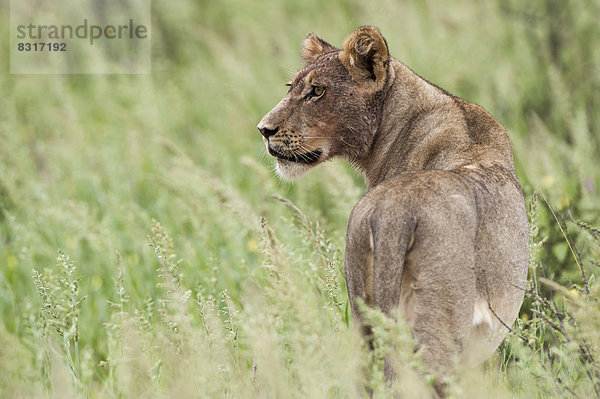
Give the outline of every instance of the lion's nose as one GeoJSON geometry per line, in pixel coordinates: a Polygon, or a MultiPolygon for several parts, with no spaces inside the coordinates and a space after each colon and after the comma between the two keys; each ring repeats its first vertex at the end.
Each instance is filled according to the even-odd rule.
{"type": "Polygon", "coordinates": [[[272,128],[260,125],[257,127],[261,134],[267,139],[272,136],[276,134],[279,129],[279,127],[272,128]]]}

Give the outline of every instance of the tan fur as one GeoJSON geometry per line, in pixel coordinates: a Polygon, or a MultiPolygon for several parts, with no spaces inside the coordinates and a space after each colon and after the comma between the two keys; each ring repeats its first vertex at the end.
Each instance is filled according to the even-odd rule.
{"type": "Polygon", "coordinates": [[[330,45],[322,40],[316,35],[314,33],[310,33],[303,42],[301,56],[307,64],[311,63],[317,60],[324,53],[337,50],[336,48],[330,45]]]}
{"type": "Polygon", "coordinates": [[[380,89],[383,85],[389,59],[389,55],[386,42],[379,29],[369,26],[365,26],[359,28],[346,39],[343,45],[343,50],[338,56],[355,81],[365,81],[372,77],[374,89],[380,89]]]}
{"type": "MultiPolygon", "coordinates": [[[[423,358],[433,374],[447,374],[457,359],[476,364],[486,359],[498,346],[518,314],[523,297],[528,261],[528,226],[522,192],[514,170],[510,139],[499,123],[480,107],[454,96],[421,78],[397,60],[390,58],[385,40],[377,27],[361,27],[350,35],[340,51],[312,34],[305,40],[303,54],[307,66],[294,75],[289,93],[258,123],[268,151],[278,158],[278,171],[284,177],[296,177],[318,164],[334,157],[345,158],[366,176],[368,191],[353,209],[348,226],[346,252],[346,280],[354,318],[367,336],[371,330],[363,324],[356,304],[359,298],[393,317],[400,312],[409,324],[423,351],[423,358]],[[324,94],[315,97],[315,87],[324,94]]],[[[392,369],[386,364],[386,377],[392,376],[392,369]]]]}

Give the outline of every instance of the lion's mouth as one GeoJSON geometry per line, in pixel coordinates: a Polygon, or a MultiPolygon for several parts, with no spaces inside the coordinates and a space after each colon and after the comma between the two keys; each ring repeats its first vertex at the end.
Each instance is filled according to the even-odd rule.
{"type": "Polygon", "coordinates": [[[283,154],[274,149],[269,145],[268,150],[269,154],[279,159],[292,162],[306,164],[312,164],[318,161],[322,153],[322,150],[315,150],[310,152],[302,153],[290,153],[289,155],[283,154]]]}

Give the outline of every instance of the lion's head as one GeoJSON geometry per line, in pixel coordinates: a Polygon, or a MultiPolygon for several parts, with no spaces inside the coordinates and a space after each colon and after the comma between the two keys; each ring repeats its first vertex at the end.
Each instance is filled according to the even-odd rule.
{"type": "Polygon", "coordinates": [[[302,57],[305,62],[304,68],[295,74],[289,84],[289,92],[258,124],[269,154],[277,158],[277,170],[282,177],[291,179],[299,176],[312,167],[333,157],[340,156],[354,163],[368,153],[380,120],[383,88],[388,74],[389,54],[385,40],[377,28],[366,26],[357,29],[346,39],[341,50],[334,47],[313,34],[309,34],[303,43],[302,57]]]}

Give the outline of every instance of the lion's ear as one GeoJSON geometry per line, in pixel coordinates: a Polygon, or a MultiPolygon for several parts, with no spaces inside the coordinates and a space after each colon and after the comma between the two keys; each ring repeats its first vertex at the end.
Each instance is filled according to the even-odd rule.
{"type": "Polygon", "coordinates": [[[334,51],[338,49],[321,39],[314,33],[310,33],[303,42],[301,56],[307,65],[313,62],[322,55],[328,52],[334,51]]]}
{"type": "Polygon", "coordinates": [[[382,87],[386,75],[390,57],[387,44],[379,29],[372,26],[363,26],[358,28],[345,39],[343,47],[343,51],[339,54],[342,62],[348,70],[355,81],[360,82],[365,80],[375,84],[378,89],[382,87]]]}

